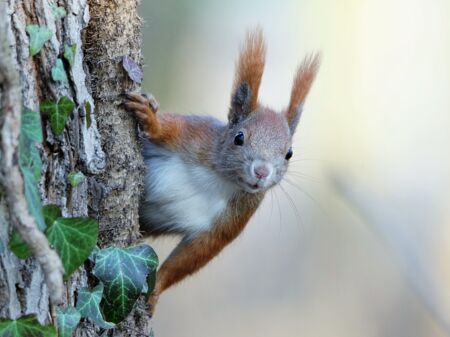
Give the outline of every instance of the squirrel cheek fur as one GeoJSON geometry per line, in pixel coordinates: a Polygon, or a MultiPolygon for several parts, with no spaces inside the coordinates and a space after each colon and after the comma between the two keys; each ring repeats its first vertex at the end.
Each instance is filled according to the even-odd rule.
{"type": "Polygon", "coordinates": [[[239,55],[227,124],[211,117],[190,116],[167,113],[158,114],[156,100],[143,95],[129,94],[124,104],[125,108],[134,113],[143,125],[147,137],[144,141],[144,159],[146,164],[145,191],[140,208],[141,229],[148,236],[175,234],[182,235],[181,241],[158,270],[155,288],[149,299],[150,310],[154,310],[159,295],[166,289],[203,267],[229,243],[240,234],[260,204],[266,191],[280,182],[287,169],[289,159],[292,155],[291,144],[293,135],[299,121],[304,101],[316,76],[321,58],[317,54],[306,57],[299,67],[295,75],[288,107],[285,111],[277,112],[260,104],[257,99],[265,62],[266,47],[261,30],[249,32],[239,55]]]}

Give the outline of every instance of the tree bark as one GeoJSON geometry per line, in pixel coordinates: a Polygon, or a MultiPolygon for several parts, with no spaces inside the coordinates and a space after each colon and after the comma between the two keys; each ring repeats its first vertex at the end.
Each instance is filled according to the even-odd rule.
{"type": "MultiPolygon", "coordinates": [[[[61,19],[56,19],[52,13],[52,2],[45,0],[6,0],[2,5],[7,8],[0,19],[5,19],[7,29],[0,32],[9,45],[12,57],[10,66],[18,71],[23,105],[39,114],[39,103],[46,99],[58,100],[61,96],[67,96],[75,102],[76,106],[62,135],[57,137],[53,135],[46,117],[41,115],[44,138],[40,151],[43,165],[40,190],[44,204],[56,204],[61,207],[64,216],[89,216],[98,220],[100,225],[99,243],[101,247],[112,245],[126,246],[138,239],[138,206],[142,180],[143,163],[137,138],[135,121],[120,106],[120,93],[140,90],[139,86],[128,78],[122,67],[122,56],[127,55],[141,64],[141,42],[140,31],[141,21],[137,13],[137,0],[59,0],[54,2],[66,9],[67,15],[61,19]],[[68,86],[52,80],[51,70],[57,58],[61,58],[66,44],[77,44],[75,60],[71,69],[65,64],[69,80],[68,86]],[[30,24],[46,25],[54,34],[35,57],[29,54],[29,37],[24,29],[30,24]],[[68,174],[72,171],[82,171],[87,179],[75,188],[71,187],[68,181],[68,174]],[[88,128],[88,106],[92,106],[90,116],[92,123],[88,128]]],[[[26,314],[36,314],[41,324],[51,321],[49,295],[41,267],[33,257],[22,262],[7,249],[8,239],[12,224],[5,189],[0,186],[0,317],[15,319],[26,314]]],[[[114,336],[144,336],[150,333],[149,320],[142,301],[138,301],[136,308],[129,318],[115,329],[114,336]]],[[[77,288],[92,284],[89,268],[80,268],[65,285],[65,304],[75,305],[77,288]]],[[[97,336],[101,331],[85,320],[76,331],[75,336],[97,336]]],[[[0,99],[4,89],[1,84],[0,99]]]]}

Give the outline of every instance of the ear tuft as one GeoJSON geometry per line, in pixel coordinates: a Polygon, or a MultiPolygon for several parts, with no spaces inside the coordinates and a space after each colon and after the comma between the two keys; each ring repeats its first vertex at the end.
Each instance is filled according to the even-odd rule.
{"type": "MultiPolygon", "coordinates": [[[[257,106],[258,94],[265,63],[266,47],[264,40],[262,31],[259,27],[253,30],[248,32],[245,42],[240,52],[238,61],[236,65],[236,72],[232,94],[232,105],[236,96],[242,88],[240,87],[245,83],[249,90],[250,101],[248,103],[249,112],[256,110],[257,106]]],[[[230,120],[234,119],[231,115],[230,120]]]]}
{"type": "Polygon", "coordinates": [[[297,71],[294,79],[289,106],[286,115],[291,132],[293,134],[299,121],[305,99],[308,94],[313,83],[320,65],[321,58],[320,54],[312,54],[304,59],[297,71]]]}

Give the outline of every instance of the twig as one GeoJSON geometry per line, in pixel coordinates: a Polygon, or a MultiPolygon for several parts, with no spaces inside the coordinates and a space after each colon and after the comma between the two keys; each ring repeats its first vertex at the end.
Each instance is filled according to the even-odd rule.
{"type": "Polygon", "coordinates": [[[55,304],[62,302],[63,288],[63,274],[64,270],[60,259],[56,252],[52,250],[45,235],[37,228],[35,220],[29,213],[23,190],[23,181],[18,164],[18,142],[20,130],[22,102],[19,76],[13,63],[7,34],[9,30],[6,3],[2,1],[0,5],[0,73],[1,103],[2,113],[0,117],[0,145],[2,152],[2,159],[0,165],[0,178],[5,191],[11,220],[30,249],[42,267],[49,290],[51,302],[55,304]]]}

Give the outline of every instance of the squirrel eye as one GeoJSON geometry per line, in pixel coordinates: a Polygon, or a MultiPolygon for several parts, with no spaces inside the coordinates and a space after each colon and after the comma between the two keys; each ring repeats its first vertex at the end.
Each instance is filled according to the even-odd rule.
{"type": "Polygon", "coordinates": [[[239,131],[235,137],[234,140],[234,144],[240,146],[242,146],[244,143],[244,136],[243,132],[239,131]]]}
{"type": "Polygon", "coordinates": [[[285,157],[286,160],[288,160],[292,157],[293,153],[292,148],[289,148],[289,149],[285,157]]]}

